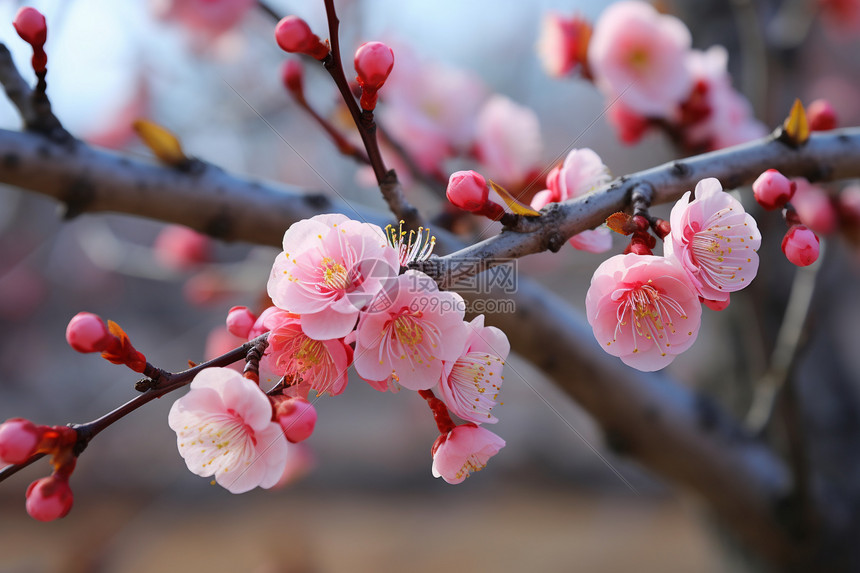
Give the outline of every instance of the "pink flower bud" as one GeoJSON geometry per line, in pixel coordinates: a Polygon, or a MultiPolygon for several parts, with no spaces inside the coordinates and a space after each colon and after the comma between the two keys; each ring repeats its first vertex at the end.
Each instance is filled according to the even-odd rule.
{"type": "Polygon", "coordinates": [[[49,477],[42,478],[31,483],[26,492],[26,509],[29,515],[39,521],[47,522],[64,517],[71,510],[73,503],[73,493],[68,484],[68,479],[61,476],[53,475],[49,477]]]}
{"type": "Polygon", "coordinates": [[[792,199],[796,189],[796,184],[783,175],[778,170],[772,169],[768,169],[757,178],[752,187],[756,201],[763,207],[768,210],[773,210],[783,207],[786,203],[792,199]]]}
{"type": "Polygon", "coordinates": [[[362,44],[355,53],[354,62],[358,83],[363,89],[378,90],[383,86],[393,68],[394,62],[393,50],[383,43],[374,41],[362,44]]]}
{"type": "Polygon", "coordinates": [[[835,110],[828,100],[824,99],[819,99],[812,102],[808,108],[807,113],[810,129],[813,131],[823,131],[835,129],[838,125],[838,119],[835,110]]]}
{"type": "Polygon", "coordinates": [[[459,171],[454,173],[450,176],[446,192],[446,196],[451,203],[464,210],[472,212],[478,212],[488,203],[489,188],[484,177],[475,171],[459,171]]]}
{"type": "Polygon", "coordinates": [[[328,46],[320,41],[319,37],[313,34],[307,23],[297,16],[288,16],[279,21],[275,30],[275,38],[278,45],[281,49],[289,53],[297,53],[309,55],[319,60],[325,59],[329,52],[328,46]]]}
{"type": "Polygon", "coordinates": [[[294,443],[306,440],[313,432],[317,418],[317,412],[311,403],[304,398],[298,397],[278,399],[275,409],[275,417],[281,426],[288,441],[294,443]]]}
{"type": "Polygon", "coordinates": [[[303,94],[303,68],[300,62],[293,59],[285,60],[282,70],[282,81],[287,90],[295,94],[303,94]]]}
{"type": "Polygon", "coordinates": [[[45,17],[37,10],[31,7],[21,7],[17,13],[13,22],[13,26],[20,37],[34,48],[40,48],[45,45],[47,34],[47,27],[45,17]]]}
{"type": "Polygon", "coordinates": [[[40,428],[28,420],[20,418],[12,418],[0,424],[0,465],[24,463],[35,454],[42,436],[40,428]]]}
{"type": "Polygon", "coordinates": [[[240,338],[247,339],[251,330],[258,318],[244,306],[235,306],[229,310],[226,321],[227,329],[229,333],[240,338]]]}
{"type": "Polygon", "coordinates": [[[66,330],[66,339],[69,345],[75,350],[82,353],[102,352],[107,349],[114,337],[109,331],[102,319],[96,315],[88,312],[80,312],[71,319],[66,330]]]}
{"type": "Polygon", "coordinates": [[[816,234],[807,227],[803,225],[793,225],[786,234],[782,242],[782,249],[785,255],[790,262],[798,266],[807,266],[813,264],[818,258],[820,249],[819,240],[816,234]]]}

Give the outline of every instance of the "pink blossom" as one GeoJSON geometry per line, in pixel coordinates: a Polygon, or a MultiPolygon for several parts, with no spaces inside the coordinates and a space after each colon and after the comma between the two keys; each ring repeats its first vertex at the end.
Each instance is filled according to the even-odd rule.
{"type": "Polygon", "coordinates": [[[214,475],[217,483],[233,493],[242,493],[257,487],[268,488],[276,484],[283,474],[287,453],[287,441],[279,424],[272,422],[272,408],[268,398],[256,384],[235,371],[224,368],[206,368],[196,375],[187,394],[174,403],[169,413],[168,424],[176,432],[179,451],[191,472],[204,477],[214,475]]]}
{"type": "Polygon", "coordinates": [[[268,345],[260,364],[260,382],[274,383],[285,376],[290,383],[297,386],[300,394],[305,394],[313,389],[319,394],[328,393],[333,396],[342,393],[348,381],[348,369],[352,359],[352,349],[344,343],[343,339],[316,340],[309,337],[303,332],[299,316],[295,315],[274,307],[269,307],[261,315],[249,333],[249,339],[255,338],[264,332],[269,332],[268,345]]]}
{"type": "Polygon", "coordinates": [[[553,77],[561,77],[569,73],[578,65],[587,65],[587,49],[591,34],[591,29],[587,22],[578,16],[566,17],[554,12],[549,12],[543,18],[537,46],[538,56],[546,72],[553,77]]]}
{"type": "Polygon", "coordinates": [[[212,37],[220,35],[234,27],[238,24],[248,10],[255,4],[254,0],[153,0],[153,7],[158,17],[177,21],[193,31],[212,37]]]}
{"type": "Polygon", "coordinates": [[[684,136],[689,146],[699,146],[708,149],[719,149],[753,140],[766,135],[766,127],[753,117],[752,109],[748,101],[731,86],[731,78],[727,70],[728,52],[721,46],[713,46],[705,52],[694,50],[687,55],[685,64],[703,98],[699,105],[704,106],[705,116],[685,128],[684,136]]]}
{"type": "Polygon", "coordinates": [[[783,207],[785,203],[791,200],[794,194],[796,188],[796,184],[783,175],[778,170],[772,169],[768,169],[759,176],[755,181],[752,186],[755,198],[758,203],[767,210],[772,210],[783,207]]]}
{"type": "Polygon", "coordinates": [[[799,177],[792,180],[796,185],[796,190],[791,202],[803,224],[819,234],[826,235],[836,230],[838,223],[838,214],[833,206],[828,194],[822,187],[812,184],[804,178],[799,177]]]}
{"type": "Polygon", "coordinates": [[[543,145],[538,118],[534,111],[500,95],[494,95],[485,103],[478,116],[475,139],[476,154],[489,178],[504,186],[514,187],[523,184],[530,175],[539,170],[543,145]]]}
{"type": "Polygon", "coordinates": [[[35,454],[42,437],[40,428],[28,420],[20,418],[12,418],[0,424],[0,465],[24,463],[35,454]]]}
{"type": "Polygon", "coordinates": [[[647,117],[668,118],[675,107],[687,97],[692,86],[692,79],[684,64],[684,58],[691,45],[691,36],[685,25],[675,17],[660,14],[649,4],[637,1],[625,1],[611,4],[596,23],[588,52],[590,67],[599,88],[609,97],[615,98],[632,111],[647,117]]]}
{"type": "Polygon", "coordinates": [[[613,256],[598,267],[593,276],[586,297],[586,316],[603,351],[620,358],[626,364],[642,371],[658,370],[668,365],[675,357],[689,348],[696,339],[700,325],[701,305],[686,272],[673,260],[651,255],[626,254],[613,256]]]}
{"type": "Polygon", "coordinates": [[[729,294],[747,286],[756,275],[759,261],[757,251],[761,242],[761,236],[754,219],[746,213],[739,202],[723,190],[717,179],[709,178],[698,182],[695,191],[695,199],[691,201],[691,192],[687,192],[673,207],[670,218],[671,232],[664,242],[664,252],[666,257],[675,259],[687,273],[692,284],[700,296],[706,299],[717,301],[727,300],[729,294]]]}
{"type": "Polygon", "coordinates": [[[487,95],[486,87],[475,74],[435,62],[422,61],[408,46],[394,45],[398,63],[389,76],[383,96],[386,105],[379,110],[382,123],[395,141],[402,145],[419,167],[428,172],[443,172],[442,161],[461,151],[465,151],[474,139],[476,118],[480,107],[487,95]]]}
{"type": "Polygon", "coordinates": [[[44,46],[47,38],[47,26],[45,16],[33,7],[21,7],[18,11],[13,21],[13,26],[20,37],[27,43],[34,47],[39,47],[44,46]]]}
{"type": "Polygon", "coordinates": [[[793,264],[801,267],[808,266],[816,262],[819,256],[820,248],[820,243],[816,234],[806,226],[802,225],[792,225],[783,239],[781,246],[786,258],[793,264]]]}
{"type": "Polygon", "coordinates": [[[317,412],[311,402],[301,397],[276,397],[274,413],[276,419],[282,428],[285,436],[290,443],[297,443],[306,440],[313,432],[317,419],[317,412]]]}
{"type": "MultiPolygon", "coordinates": [[[[570,150],[561,167],[554,168],[549,174],[546,182],[549,189],[536,194],[531,203],[532,208],[539,209],[551,202],[558,202],[584,195],[609,182],[610,178],[609,171],[600,158],[593,150],[586,148],[570,150]]],[[[571,245],[580,250],[597,253],[604,252],[612,247],[612,232],[607,228],[602,226],[597,229],[584,231],[570,238],[571,245]]]]}
{"type": "Polygon", "coordinates": [[[446,361],[439,387],[440,393],[448,407],[454,414],[467,421],[478,423],[494,423],[498,421],[491,413],[492,408],[497,405],[496,399],[504,378],[502,374],[505,360],[510,350],[510,345],[505,334],[497,328],[484,325],[484,315],[479,315],[469,323],[469,335],[460,356],[454,361],[446,361]]]}
{"type": "Polygon", "coordinates": [[[26,492],[26,508],[29,515],[39,521],[48,522],[61,518],[68,514],[73,504],[73,494],[68,482],[68,477],[61,475],[53,475],[32,482],[26,492]]]}
{"type": "Polygon", "coordinates": [[[489,459],[500,451],[505,445],[505,441],[494,433],[482,427],[472,424],[458,425],[446,435],[440,436],[434,444],[432,450],[433,459],[432,472],[434,477],[442,477],[448,484],[460,484],[473,473],[482,470],[486,465],[489,459]]]}
{"type": "Polygon", "coordinates": [[[187,227],[179,225],[168,225],[157,236],[153,245],[154,255],[157,261],[167,268],[181,271],[191,269],[211,259],[212,242],[210,238],[187,227]]]}
{"type": "Polygon", "coordinates": [[[382,391],[390,384],[397,383],[411,390],[429,389],[437,384],[442,374],[444,361],[454,361],[459,357],[469,332],[464,322],[465,304],[461,296],[452,292],[440,292],[432,279],[420,271],[409,270],[397,278],[368,311],[363,313],[356,330],[355,368],[358,375],[382,391]]]}
{"type": "Polygon", "coordinates": [[[301,329],[311,338],[318,340],[342,338],[353,329],[361,309],[397,274],[399,267],[397,251],[389,245],[383,231],[376,225],[353,221],[342,215],[319,215],[292,225],[285,234],[283,242],[284,251],[275,260],[268,284],[268,294],[279,308],[301,315],[301,329]]]}

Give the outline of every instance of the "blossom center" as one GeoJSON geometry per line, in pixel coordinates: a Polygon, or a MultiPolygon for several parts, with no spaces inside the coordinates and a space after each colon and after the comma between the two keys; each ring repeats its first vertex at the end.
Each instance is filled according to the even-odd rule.
{"type": "Polygon", "coordinates": [[[681,305],[672,297],[659,291],[650,281],[630,289],[622,297],[617,312],[618,323],[615,334],[616,340],[624,328],[629,325],[633,335],[634,353],[639,352],[639,340],[653,341],[658,347],[662,347],[662,355],[666,356],[666,350],[670,345],[667,335],[675,333],[672,316],[673,313],[683,319],[687,318],[681,305]]]}
{"type": "Polygon", "coordinates": [[[398,341],[408,346],[414,346],[420,344],[424,339],[424,330],[419,322],[423,314],[419,311],[415,312],[408,311],[397,316],[393,322],[393,328],[398,341]]]}
{"type": "Polygon", "coordinates": [[[323,283],[328,288],[334,290],[345,290],[349,285],[349,278],[347,270],[342,264],[329,257],[324,257],[320,265],[323,283]]]}

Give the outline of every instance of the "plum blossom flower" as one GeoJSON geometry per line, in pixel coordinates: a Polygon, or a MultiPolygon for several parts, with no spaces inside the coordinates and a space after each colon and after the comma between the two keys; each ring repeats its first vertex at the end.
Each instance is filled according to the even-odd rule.
{"type": "Polygon", "coordinates": [[[530,175],[539,171],[543,145],[538,117],[534,111],[500,95],[494,95],[484,105],[478,115],[475,138],[475,149],[477,157],[484,166],[489,178],[505,186],[515,187],[524,183],[530,175]]]}
{"type": "Polygon", "coordinates": [[[589,64],[597,85],[607,96],[614,97],[632,111],[648,117],[668,118],[675,106],[683,101],[689,93],[692,85],[690,74],[684,65],[684,58],[691,45],[691,34],[682,22],[673,16],[662,15],[647,3],[636,1],[625,1],[613,4],[605,10],[596,24],[588,51],[589,64]]]}
{"type": "Polygon", "coordinates": [[[502,373],[505,360],[510,350],[510,344],[505,334],[497,328],[484,325],[484,315],[479,315],[469,323],[469,334],[460,356],[454,361],[446,361],[439,385],[440,394],[451,411],[464,420],[477,423],[494,423],[499,420],[491,414],[491,410],[497,404],[496,399],[504,379],[502,373]]]}
{"type": "Polygon", "coordinates": [[[431,173],[442,172],[442,162],[458,152],[466,149],[474,139],[475,122],[480,106],[487,96],[487,89],[477,76],[466,71],[435,62],[421,61],[414,51],[403,45],[389,44],[395,49],[398,62],[388,78],[383,96],[386,105],[380,109],[381,120],[387,131],[412,157],[419,167],[431,173]]]}
{"type": "Polygon", "coordinates": [[[272,407],[268,398],[256,384],[233,370],[222,368],[206,368],[196,375],[187,394],[174,403],[168,415],[169,426],[176,432],[179,451],[191,472],[204,477],[214,475],[217,483],[232,493],[242,493],[257,487],[270,488],[280,480],[285,468],[287,456],[287,441],[279,424],[272,421],[272,407]]]}
{"type": "Polygon", "coordinates": [[[613,256],[596,269],[586,296],[586,316],[603,351],[620,358],[625,364],[643,371],[654,371],[667,366],[675,357],[689,348],[696,339],[700,325],[701,305],[687,274],[674,260],[648,255],[627,254],[613,256]]]}
{"type": "MultiPolygon", "coordinates": [[[[553,169],[546,178],[548,189],[537,193],[531,203],[532,208],[539,209],[551,202],[558,202],[584,195],[609,182],[610,178],[609,171],[600,158],[593,150],[585,148],[571,150],[562,165],[553,169]]],[[[571,245],[580,250],[597,253],[604,252],[612,247],[611,231],[604,226],[597,229],[584,231],[570,238],[571,245]]]]}
{"type": "Polygon", "coordinates": [[[420,271],[409,270],[397,278],[372,307],[361,315],[355,334],[355,368],[359,376],[383,392],[393,382],[412,390],[428,389],[436,385],[440,379],[445,361],[454,361],[459,357],[469,332],[463,320],[465,305],[461,296],[451,292],[440,292],[432,279],[420,271]]]}
{"type": "Polygon", "coordinates": [[[537,46],[538,56],[546,72],[553,77],[561,77],[569,73],[578,65],[587,66],[587,52],[589,41],[591,37],[591,28],[585,20],[578,16],[566,17],[554,12],[549,12],[543,18],[537,46]]]}
{"type": "Polygon", "coordinates": [[[470,423],[455,427],[445,435],[441,435],[434,444],[432,451],[433,458],[432,473],[434,477],[442,477],[448,484],[457,484],[462,482],[473,473],[482,470],[486,465],[490,457],[499,452],[505,445],[505,441],[494,433],[482,427],[470,423]]]}
{"type": "Polygon", "coordinates": [[[689,125],[685,126],[684,137],[689,146],[715,150],[746,142],[764,136],[767,130],[763,124],[754,118],[751,106],[747,99],[735,90],[731,84],[731,77],[727,70],[728,53],[723,46],[713,46],[706,51],[692,50],[687,54],[685,64],[696,85],[696,90],[702,99],[698,103],[704,114],[689,125]]]}
{"type": "Polygon", "coordinates": [[[723,190],[718,180],[714,178],[707,178],[697,184],[693,201],[689,191],[675,204],[670,215],[671,232],[664,242],[665,257],[674,258],[687,273],[694,288],[705,299],[716,301],[728,300],[729,294],[747,286],[756,275],[759,261],[757,251],[761,242],[761,235],[754,220],[737,200],[723,190]]]}
{"type": "Polygon", "coordinates": [[[342,338],[352,330],[362,308],[396,275],[399,268],[398,252],[388,244],[385,233],[376,225],[354,221],[340,214],[326,214],[313,217],[294,224],[285,233],[283,243],[284,250],[275,260],[267,288],[275,306],[301,316],[301,328],[308,337],[318,340],[342,338]]]}
{"type": "Polygon", "coordinates": [[[249,340],[254,338],[265,332],[269,332],[268,345],[260,362],[260,382],[275,383],[284,376],[296,386],[302,395],[306,395],[308,391],[315,390],[319,395],[327,392],[333,396],[340,394],[345,388],[348,381],[348,368],[352,361],[352,348],[345,344],[343,339],[315,340],[306,335],[302,329],[299,316],[274,307],[269,307],[260,316],[248,335],[249,340]]]}

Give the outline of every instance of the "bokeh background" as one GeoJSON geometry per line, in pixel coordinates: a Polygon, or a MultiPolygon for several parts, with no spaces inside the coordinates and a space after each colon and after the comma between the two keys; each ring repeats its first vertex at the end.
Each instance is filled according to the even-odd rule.
{"type": "MultiPolygon", "coordinates": [[[[23,492],[29,482],[48,473],[47,464],[36,464],[0,486],[0,569],[1,573],[112,571],[428,571],[449,568],[480,571],[736,571],[739,566],[731,546],[696,501],[607,450],[589,417],[528,364],[514,356],[494,429],[508,444],[483,472],[455,488],[431,477],[429,452],[436,430],[423,402],[411,393],[379,394],[355,378],[342,396],[318,401],[318,429],[309,441],[315,466],[304,479],[281,490],[232,495],[187,472],[166,422],[171,395],[122,420],[92,443],[71,480],[77,505],[67,519],[44,525],[26,517],[23,492]]],[[[89,421],[133,397],[134,374],[93,357],[76,354],[64,342],[65,324],[81,309],[118,321],[152,362],[171,371],[204,358],[207,341],[233,304],[258,305],[276,250],[239,244],[215,244],[211,263],[183,271],[162,264],[152,246],[163,225],[130,217],[85,215],[65,222],[53,201],[0,186],[0,419],[21,416],[46,424],[89,421]]],[[[128,130],[129,120],[146,116],[174,130],[189,153],[239,174],[342,195],[346,200],[383,208],[362,170],[341,155],[286,95],[278,74],[285,57],[272,40],[273,22],[261,13],[249,12],[238,28],[215,39],[194,38],[179,24],[154,18],[152,3],[144,0],[57,0],[31,2],[49,18],[49,92],[56,113],[72,133],[140,157],[149,155],[128,130]]],[[[413,50],[420,58],[460,68],[539,115],[545,164],[556,161],[569,145],[594,148],[617,176],[676,158],[669,141],[655,133],[636,146],[622,146],[602,116],[604,98],[585,80],[551,80],[540,67],[534,48],[543,15],[550,9],[597,18],[605,2],[485,0],[406,3],[390,0],[338,1],[345,61],[359,43],[376,38],[413,50]]],[[[821,17],[813,0],[661,2],[689,25],[697,48],[726,45],[736,87],[749,97],[758,117],[771,128],[785,116],[793,99],[830,98],[844,126],[860,123],[857,34],[821,17]]],[[[726,314],[708,313],[697,345],[668,369],[681,382],[711,392],[740,413],[749,404],[750,384],[763,371],[793,274],[774,242],[765,245],[759,290],[735,298],[726,314]],[[772,313],[749,312],[766,304],[772,313]]],[[[860,358],[852,351],[860,315],[856,298],[857,259],[850,244],[836,235],[829,240],[814,311],[826,341],[811,347],[804,369],[838,368],[856,381],[860,358]]],[[[591,274],[604,257],[565,249],[557,255],[538,255],[519,261],[518,272],[537,278],[580,309],[591,274]]],[[[305,68],[308,98],[324,114],[337,117],[337,96],[323,70],[305,68]]],[[[20,1],[0,0],[0,36],[27,75],[28,50],[10,26],[20,1]]],[[[276,10],[303,16],[322,37],[325,26],[323,2],[271,1],[276,10]]],[[[0,100],[0,126],[11,130],[20,126],[13,107],[0,100]]],[[[416,203],[436,210],[433,194],[417,185],[407,191],[416,203]]],[[[761,222],[779,232],[778,218],[761,222]]]]}

